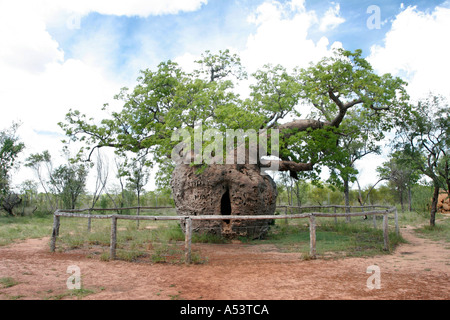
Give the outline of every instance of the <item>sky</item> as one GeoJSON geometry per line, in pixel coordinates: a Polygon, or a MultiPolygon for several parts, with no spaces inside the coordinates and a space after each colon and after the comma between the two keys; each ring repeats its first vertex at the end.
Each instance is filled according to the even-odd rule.
{"type": "MultiPolygon", "coordinates": [[[[18,134],[27,147],[19,159],[23,163],[29,154],[49,150],[56,162],[64,161],[61,156],[63,133],[57,123],[63,120],[69,109],[76,109],[98,120],[108,116],[101,109],[105,103],[110,103],[110,110],[120,110],[120,104],[112,98],[123,87],[134,88],[140,69],[154,69],[161,61],[174,60],[187,70],[192,69],[194,61],[207,49],[214,53],[226,49],[238,54],[249,75],[267,63],[281,64],[288,68],[303,67],[331,53],[333,47],[342,47],[347,50],[360,49],[378,74],[390,73],[408,82],[407,90],[412,99],[419,99],[431,92],[450,97],[448,78],[450,71],[450,0],[392,1],[262,0],[133,0],[129,1],[107,0],[0,0],[0,130],[10,127],[13,122],[20,122],[18,134]]],[[[378,180],[375,171],[386,155],[367,157],[356,165],[360,172],[358,178],[362,187],[374,183],[378,180]]],[[[26,179],[36,179],[31,169],[22,166],[13,173],[13,185],[17,186],[26,179]]],[[[154,189],[151,181],[147,189],[154,189]]]]}

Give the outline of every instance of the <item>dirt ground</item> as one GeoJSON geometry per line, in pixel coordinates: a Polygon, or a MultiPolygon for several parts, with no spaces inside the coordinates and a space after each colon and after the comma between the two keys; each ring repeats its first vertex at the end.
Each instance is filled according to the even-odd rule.
{"type": "Polygon", "coordinates": [[[446,244],[417,237],[411,228],[401,229],[403,237],[409,242],[398,247],[393,254],[366,258],[352,258],[301,260],[299,253],[280,253],[272,245],[224,244],[194,244],[193,249],[208,257],[208,263],[194,265],[137,263],[121,261],[102,261],[97,258],[88,258],[85,253],[73,250],[61,253],[49,253],[49,238],[27,240],[0,248],[0,278],[10,277],[19,283],[8,288],[0,288],[0,300],[20,299],[25,300],[58,299],[78,299],[73,296],[65,295],[68,291],[66,284],[69,274],[66,269],[73,264],[80,268],[82,287],[93,291],[82,300],[172,300],[176,299],[199,300],[354,300],[362,299],[395,300],[448,300],[450,296],[450,246],[446,244]],[[368,289],[367,281],[371,274],[366,271],[372,265],[379,266],[381,289],[368,289]]]}

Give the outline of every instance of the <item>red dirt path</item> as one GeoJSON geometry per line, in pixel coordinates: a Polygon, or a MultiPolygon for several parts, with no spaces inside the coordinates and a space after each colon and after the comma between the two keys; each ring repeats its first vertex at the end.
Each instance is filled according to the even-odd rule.
{"type": "MultiPolygon", "coordinates": [[[[0,248],[0,278],[10,277],[19,283],[9,288],[0,288],[0,300],[17,299],[30,300],[51,298],[68,292],[66,281],[70,275],[66,272],[69,265],[77,265],[81,271],[82,286],[95,292],[84,297],[84,300],[140,299],[153,300],[187,299],[224,300],[274,300],[315,299],[325,300],[358,299],[382,299],[395,300],[399,299],[430,300],[450,299],[450,249],[449,244],[418,238],[411,228],[401,229],[403,237],[410,243],[399,246],[393,254],[366,258],[354,258],[301,260],[298,253],[281,253],[269,245],[248,245],[244,244],[218,245],[193,245],[195,250],[200,250],[202,255],[208,257],[208,262],[200,265],[156,264],[116,261],[104,262],[73,250],[62,253],[49,253],[48,238],[27,240],[0,248]],[[381,289],[367,289],[367,280],[371,274],[365,272],[370,265],[378,265],[381,273],[381,289]]],[[[76,297],[65,296],[61,299],[76,299],[76,297]]]]}

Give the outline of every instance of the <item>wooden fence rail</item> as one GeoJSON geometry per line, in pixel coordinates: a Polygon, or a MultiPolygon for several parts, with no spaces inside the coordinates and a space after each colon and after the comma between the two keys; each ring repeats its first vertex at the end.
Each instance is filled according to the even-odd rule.
{"type": "MultiPolygon", "coordinates": [[[[395,207],[373,206],[366,206],[372,208],[386,208],[383,210],[379,210],[363,212],[343,213],[329,213],[313,212],[298,214],[288,214],[286,210],[284,215],[226,215],[178,216],[120,215],[115,214],[103,215],[84,214],[80,212],[95,211],[92,209],[68,210],[57,210],[54,214],[54,219],[50,247],[51,252],[54,252],[56,247],[56,240],[59,235],[60,221],[60,217],[68,217],[98,219],[111,219],[110,259],[116,259],[117,234],[117,220],[121,219],[126,220],[172,220],[185,221],[185,264],[191,264],[192,220],[250,220],[273,219],[294,219],[309,218],[310,240],[310,258],[316,258],[316,217],[350,217],[375,215],[383,215],[383,226],[384,250],[389,250],[388,221],[388,215],[394,213],[395,217],[395,229],[397,234],[399,233],[397,209],[395,207]]],[[[346,206],[323,206],[319,208],[346,208],[346,206]]],[[[169,207],[142,207],[139,209],[160,209],[169,207]]],[[[316,209],[320,207],[314,206],[312,207],[290,207],[304,209],[311,208],[316,209]]],[[[106,209],[95,209],[101,211],[106,209]]],[[[121,208],[125,210],[131,208],[121,208]]],[[[136,206],[131,209],[137,209],[136,206]]]]}

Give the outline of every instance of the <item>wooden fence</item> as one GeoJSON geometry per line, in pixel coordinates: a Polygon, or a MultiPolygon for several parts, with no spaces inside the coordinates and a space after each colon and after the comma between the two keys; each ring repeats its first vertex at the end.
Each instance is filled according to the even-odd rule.
{"type": "MultiPolygon", "coordinates": [[[[399,233],[397,208],[393,207],[379,206],[348,206],[332,205],[328,206],[311,206],[307,207],[285,206],[280,206],[277,208],[284,208],[284,215],[227,215],[175,216],[125,215],[114,214],[104,215],[96,215],[89,213],[93,211],[116,211],[116,209],[90,209],[68,210],[57,210],[54,214],[54,219],[50,247],[51,252],[54,252],[56,247],[56,240],[59,235],[60,217],[72,217],[94,219],[111,219],[110,259],[116,259],[117,234],[117,219],[130,220],[185,220],[185,264],[191,264],[192,220],[250,220],[273,219],[296,219],[309,218],[310,244],[310,258],[316,258],[316,217],[346,217],[371,216],[383,215],[383,226],[384,250],[389,250],[388,222],[389,214],[394,214],[396,234],[399,233]],[[314,209],[328,209],[333,208],[334,213],[313,212],[294,214],[288,214],[288,210],[295,209],[299,210],[314,209]],[[361,209],[361,212],[355,212],[337,213],[337,208],[345,208],[348,212],[353,208],[361,209]],[[376,210],[364,212],[367,208],[380,208],[383,210],[376,210]],[[90,212],[86,215],[82,212],[90,212]]],[[[121,208],[122,210],[133,209],[151,209],[155,210],[160,209],[173,208],[171,207],[132,207],[130,208],[121,208]]]]}

